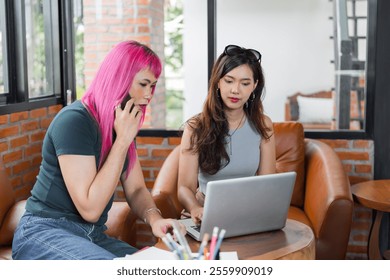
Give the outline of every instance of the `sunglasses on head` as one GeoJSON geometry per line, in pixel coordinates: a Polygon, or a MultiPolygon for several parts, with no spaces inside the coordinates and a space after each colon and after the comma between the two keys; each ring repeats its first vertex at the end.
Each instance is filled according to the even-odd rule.
{"type": "Polygon", "coordinates": [[[261,62],[261,54],[259,51],[252,49],[246,49],[236,45],[229,45],[225,47],[224,54],[231,56],[238,54],[244,53],[248,53],[255,57],[255,61],[261,62]]]}

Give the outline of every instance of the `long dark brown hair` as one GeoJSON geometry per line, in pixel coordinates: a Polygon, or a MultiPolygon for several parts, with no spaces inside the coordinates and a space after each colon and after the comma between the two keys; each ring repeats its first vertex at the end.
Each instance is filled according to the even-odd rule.
{"type": "Polygon", "coordinates": [[[203,172],[210,174],[214,174],[229,163],[230,159],[225,147],[226,142],[225,140],[229,132],[229,124],[225,114],[223,101],[220,97],[218,86],[218,82],[229,72],[235,68],[245,64],[249,66],[252,71],[254,82],[258,82],[256,87],[248,100],[248,104],[243,107],[247,118],[256,129],[259,134],[265,139],[270,139],[269,133],[270,129],[266,127],[262,103],[264,91],[264,76],[260,62],[256,60],[250,52],[243,51],[232,55],[221,54],[213,65],[209,86],[208,94],[201,113],[191,118],[187,123],[193,131],[190,140],[190,151],[194,153],[198,153],[199,167],[203,172]]]}

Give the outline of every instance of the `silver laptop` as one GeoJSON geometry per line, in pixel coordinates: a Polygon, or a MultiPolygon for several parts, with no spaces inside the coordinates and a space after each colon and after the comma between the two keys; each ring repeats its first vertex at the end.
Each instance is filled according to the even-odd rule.
{"type": "Polygon", "coordinates": [[[179,221],[187,227],[187,233],[196,240],[200,241],[205,233],[212,234],[213,228],[217,226],[226,230],[225,238],[281,229],[285,226],[296,177],[296,172],[286,172],[273,174],[238,178],[214,181],[210,181],[207,186],[202,222],[200,226],[195,225],[191,219],[184,219],[179,221]]]}

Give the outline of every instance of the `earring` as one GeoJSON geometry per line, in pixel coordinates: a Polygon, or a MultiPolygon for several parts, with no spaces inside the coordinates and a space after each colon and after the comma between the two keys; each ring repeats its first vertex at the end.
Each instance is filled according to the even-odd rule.
{"type": "Polygon", "coordinates": [[[254,100],[256,96],[254,92],[252,92],[250,97],[249,100],[250,102],[254,101],[254,100]]]}
{"type": "Polygon", "coordinates": [[[221,95],[220,90],[221,89],[217,88],[217,95],[219,99],[222,99],[221,95]]]}

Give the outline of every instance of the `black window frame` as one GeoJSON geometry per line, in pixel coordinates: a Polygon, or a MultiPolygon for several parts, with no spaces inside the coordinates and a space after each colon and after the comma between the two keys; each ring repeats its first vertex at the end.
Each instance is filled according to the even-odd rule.
{"type": "Polygon", "coordinates": [[[26,62],[27,64],[26,40],[25,38],[26,34],[24,16],[24,12],[25,0],[5,0],[6,30],[6,45],[8,69],[8,92],[2,95],[6,97],[6,104],[0,104],[0,115],[30,110],[60,104],[65,105],[65,94],[69,89],[74,96],[75,88],[75,74],[73,58],[73,45],[72,1],[46,1],[43,5],[49,5],[59,12],[46,14],[45,23],[51,22],[49,27],[46,23],[44,28],[50,32],[46,40],[53,40],[53,48],[46,49],[46,52],[51,53],[56,52],[58,56],[54,56],[54,61],[48,61],[50,79],[55,79],[56,83],[60,85],[51,95],[29,99],[26,62]],[[60,70],[53,73],[52,66],[59,63],[60,65],[60,70]],[[56,27],[51,30],[51,26],[56,27]]]}
{"type": "MultiPolygon", "coordinates": [[[[5,30],[7,25],[6,19],[5,6],[5,0],[0,0],[0,6],[1,4],[0,11],[0,26],[3,25],[2,31],[5,31],[5,33],[2,36],[1,49],[2,47],[2,55],[5,54],[2,58],[4,62],[3,66],[2,64],[3,69],[0,70],[3,71],[3,76],[4,88],[9,88],[8,69],[8,62],[7,55],[8,57],[7,48],[7,39],[5,35],[6,31],[5,30]]],[[[1,91],[0,94],[0,105],[2,101],[3,103],[5,98],[5,97],[1,91]]]]}

